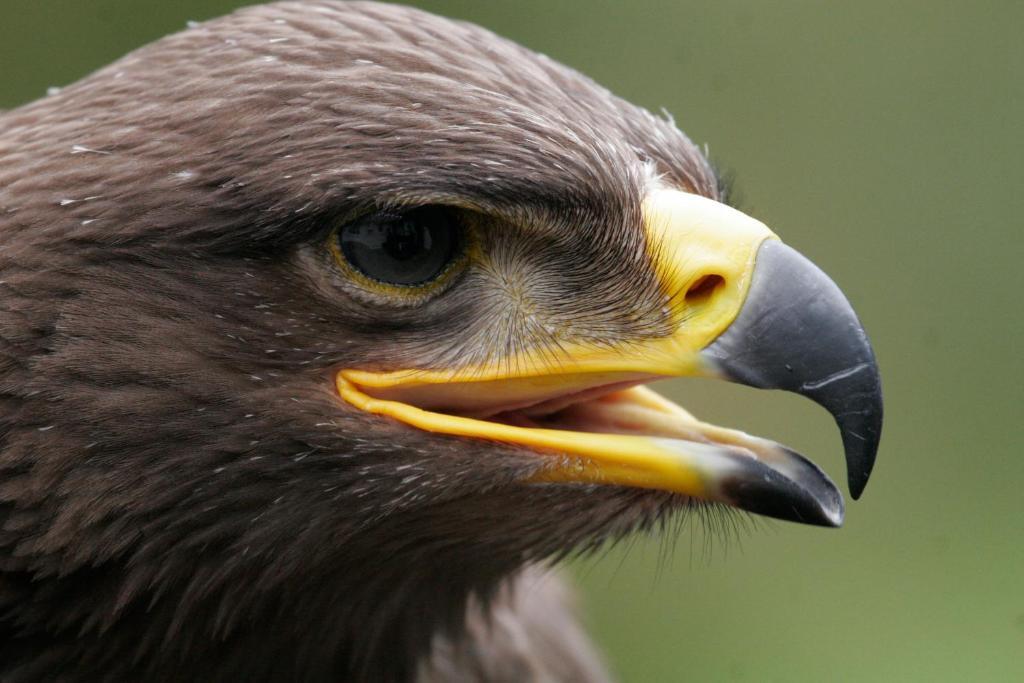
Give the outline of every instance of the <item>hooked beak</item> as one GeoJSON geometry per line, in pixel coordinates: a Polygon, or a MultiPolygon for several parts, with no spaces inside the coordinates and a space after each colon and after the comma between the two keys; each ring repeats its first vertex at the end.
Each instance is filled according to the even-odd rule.
{"type": "Polygon", "coordinates": [[[856,499],[862,494],[873,467],[881,435],[882,415],[881,383],[874,353],[865,332],[848,301],[834,282],[809,260],[781,242],[768,240],[760,248],[749,293],[736,321],[700,353],[710,367],[718,369],[726,379],[757,388],[786,390],[808,397],[829,411],[838,425],[844,446],[851,495],[856,499]]]}
{"type": "Polygon", "coordinates": [[[880,438],[882,407],[880,380],[871,345],[848,300],[824,273],[753,218],[712,200],[673,190],[656,190],[645,200],[644,217],[649,256],[665,292],[682,297],[672,308],[675,331],[670,335],[607,348],[571,347],[555,368],[545,357],[525,355],[501,364],[451,370],[403,370],[379,373],[347,368],[337,374],[340,397],[357,408],[436,433],[515,444],[543,455],[557,455],[534,481],[619,485],[667,490],[785,520],[839,527],[844,517],[843,498],[827,475],[809,460],[776,442],[700,422],[685,410],[639,385],[658,378],[693,375],[715,376],[756,387],[787,390],[809,397],[831,412],[843,437],[852,497],[860,496],[870,474],[880,438]]]}

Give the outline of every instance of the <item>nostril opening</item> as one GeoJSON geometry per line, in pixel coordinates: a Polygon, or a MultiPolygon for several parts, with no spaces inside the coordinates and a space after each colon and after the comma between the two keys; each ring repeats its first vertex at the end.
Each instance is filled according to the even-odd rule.
{"type": "Polygon", "coordinates": [[[725,284],[725,279],[721,276],[712,274],[701,277],[692,284],[685,296],[686,303],[689,305],[700,305],[705,303],[713,296],[715,292],[725,284]]]}

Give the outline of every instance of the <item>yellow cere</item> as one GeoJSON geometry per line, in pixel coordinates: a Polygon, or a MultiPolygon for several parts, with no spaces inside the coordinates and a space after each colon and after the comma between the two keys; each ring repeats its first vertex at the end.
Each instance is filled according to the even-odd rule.
{"type": "Polygon", "coordinates": [[[644,223],[648,238],[649,256],[663,284],[664,291],[673,299],[671,308],[679,317],[679,336],[685,336],[685,341],[677,341],[678,346],[702,348],[715,339],[735,319],[747,294],[758,249],[765,240],[778,238],[766,225],[739,211],[719,202],[697,195],[669,189],[655,189],[644,200],[644,223]],[[707,302],[709,310],[693,311],[688,303],[703,304],[684,300],[705,278],[720,278],[720,284],[713,298],[707,302]]]}

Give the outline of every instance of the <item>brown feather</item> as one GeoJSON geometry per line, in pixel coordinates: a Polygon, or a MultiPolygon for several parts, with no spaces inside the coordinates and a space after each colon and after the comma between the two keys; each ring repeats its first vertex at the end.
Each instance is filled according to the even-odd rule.
{"type": "Polygon", "coordinates": [[[719,181],[696,149],[673,125],[619,99],[575,72],[475,27],[396,6],[311,0],[254,7],[161,40],[45,99],[0,115],[0,680],[397,680],[480,675],[501,681],[508,664],[541,679],[593,680],[599,670],[557,594],[545,601],[529,592],[535,564],[654,524],[682,502],[668,495],[573,486],[525,487],[516,483],[542,465],[537,457],[506,447],[431,436],[345,409],[330,387],[338,368],[457,364],[501,346],[546,343],[511,302],[496,294],[482,275],[416,309],[375,307],[353,298],[322,256],[322,240],[340,221],[375,207],[445,202],[488,217],[495,251],[523,250],[505,272],[532,267],[530,301],[535,314],[594,342],[656,334],[662,312],[640,251],[639,202],[644,169],[652,166],[672,184],[716,198],[719,181]],[[503,635],[525,634],[535,648],[519,652],[503,635]],[[492,317],[497,309],[510,321],[503,340],[492,317]]]}

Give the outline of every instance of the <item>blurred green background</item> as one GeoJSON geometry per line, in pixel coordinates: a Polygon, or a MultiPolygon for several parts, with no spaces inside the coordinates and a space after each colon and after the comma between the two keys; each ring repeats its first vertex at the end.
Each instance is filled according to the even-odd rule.
{"type": "MultiPolygon", "coordinates": [[[[887,423],[875,476],[862,501],[849,505],[845,529],[833,531],[772,522],[707,533],[696,520],[677,535],[632,540],[572,567],[583,587],[587,617],[612,666],[624,681],[1024,681],[1024,459],[1020,446],[1024,391],[1024,274],[1024,2],[919,2],[697,1],[650,2],[421,0],[412,4],[479,23],[579,69],[639,105],[671,112],[683,129],[736,175],[744,206],[829,272],[852,299],[876,346],[886,391],[887,423]]],[[[248,3],[235,0],[0,0],[0,108],[12,107],[64,85],[152,39],[248,3]]],[[[840,481],[845,480],[838,436],[824,411],[796,398],[692,380],[664,388],[703,418],[778,439],[813,457],[840,481]]]]}

